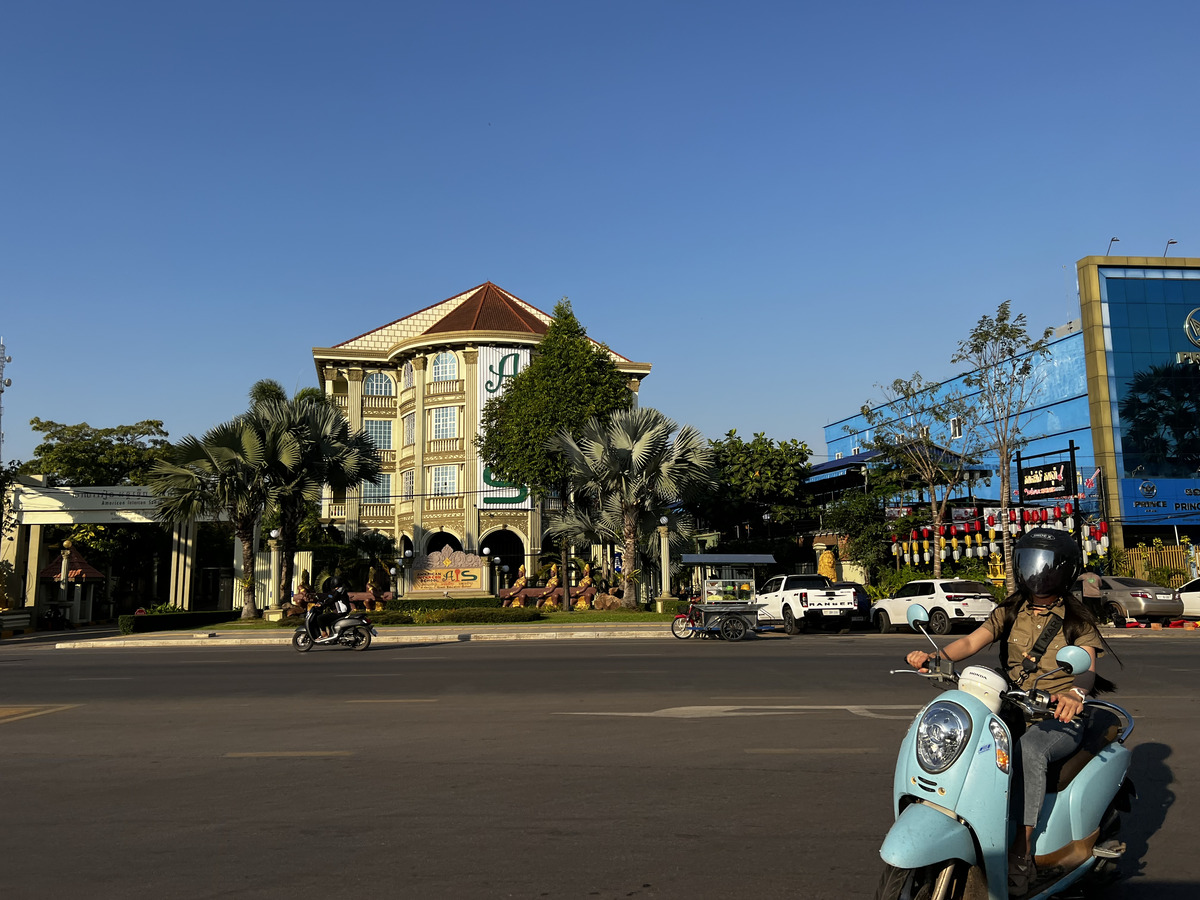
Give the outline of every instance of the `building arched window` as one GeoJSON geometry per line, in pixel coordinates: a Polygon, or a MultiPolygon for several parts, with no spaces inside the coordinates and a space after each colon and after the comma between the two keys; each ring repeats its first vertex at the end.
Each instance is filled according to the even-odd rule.
{"type": "Polygon", "coordinates": [[[402,388],[406,390],[411,389],[414,385],[414,369],[411,360],[405,362],[401,371],[401,380],[402,388]]]}
{"type": "Polygon", "coordinates": [[[432,368],[432,381],[437,382],[455,380],[457,376],[457,359],[452,352],[446,351],[439,354],[434,358],[432,368]]]}
{"type": "Polygon", "coordinates": [[[393,393],[393,386],[392,379],[387,374],[380,372],[375,372],[366,376],[363,383],[363,394],[367,396],[391,396],[393,393]]]}

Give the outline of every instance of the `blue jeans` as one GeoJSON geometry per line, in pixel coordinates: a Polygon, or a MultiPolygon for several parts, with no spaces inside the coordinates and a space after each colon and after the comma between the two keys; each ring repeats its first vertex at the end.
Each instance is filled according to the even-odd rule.
{"type": "Polygon", "coordinates": [[[1054,720],[1045,720],[1031,726],[1019,740],[1014,783],[1015,805],[1023,815],[1022,824],[1028,826],[1036,826],[1046,791],[1046,774],[1049,763],[1070,755],[1080,746],[1083,730],[1083,715],[1078,715],[1072,722],[1064,723],[1054,720]]]}

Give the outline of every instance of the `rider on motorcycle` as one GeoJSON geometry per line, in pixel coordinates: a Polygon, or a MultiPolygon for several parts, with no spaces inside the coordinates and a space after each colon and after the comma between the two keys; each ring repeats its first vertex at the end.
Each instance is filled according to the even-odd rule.
{"type": "Polygon", "coordinates": [[[326,589],[330,592],[323,601],[323,612],[318,615],[317,624],[321,631],[321,641],[330,638],[333,623],[350,612],[352,608],[345,583],[339,576],[332,576],[326,584],[326,589]]]}
{"type": "MultiPolygon", "coordinates": [[[[1071,591],[1083,565],[1075,537],[1060,529],[1033,529],[1016,543],[1013,555],[1013,570],[1018,589],[975,631],[947,645],[937,654],[953,661],[964,660],[1002,638],[1001,657],[1008,680],[1016,684],[1031,675],[1042,675],[1056,668],[1055,653],[1068,643],[1084,648],[1092,658],[1090,668],[1073,676],[1062,673],[1045,678],[1037,685],[1050,693],[1057,704],[1053,718],[1032,724],[1019,739],[1016,760],[1018,777],[1014,779],[1014,800],[1024,828],[1018,828],[1009,856],[1009,896],[1024,896],[1037,876],[1031,839],[1045,795],[1047,763],[1069,756],[1082,742],[1084,700],[1098,690],[1114,690],[1113,684],[1095,673],[1096,657],[1108,647],[1099,632],[1097,619],[1071,591]],[[1044,631],[1053,635],[1048,640],[1042,637],[1044,631]]],[[[922,672],[937,656],[917,649],[906,656],[907,663],[922,672]]]]}

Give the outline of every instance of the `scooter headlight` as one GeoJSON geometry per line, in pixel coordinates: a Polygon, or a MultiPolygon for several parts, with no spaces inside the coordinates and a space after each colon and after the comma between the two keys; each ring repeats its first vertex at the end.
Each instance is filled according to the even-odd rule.
{"type": "Polygon", "coordinates": [[[951,766],[962,753],[971,736],[972,724],[970,716],[964,708],[955,703],[947,701],[939,701],[932,704],[923,715],[918,725],[916,739],[916,746],[918,761],[923,769],[932,774],[943,772],[951,766]]]}

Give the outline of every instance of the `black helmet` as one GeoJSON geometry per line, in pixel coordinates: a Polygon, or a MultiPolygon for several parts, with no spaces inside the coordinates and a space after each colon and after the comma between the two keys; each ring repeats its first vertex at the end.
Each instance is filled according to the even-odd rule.
{"type": "Polygon", "coordinates": [[[1014,548],[1013,570],[1016,583],[1037,597],[1057,597],[1069,590],[1082,571],[1082,559],[1076,540],[1070,533],[1059,529],[1037,528],[1031,530],[1017,542],[1014,548]]]}
{"type": "Polygon", "coordinates": [[[343,580],[338,576],[335,575],[328,578],[325,583],[325,587],[326,591],[332,593],[340,590],[344,591],[345,589],[343,580]]]}

